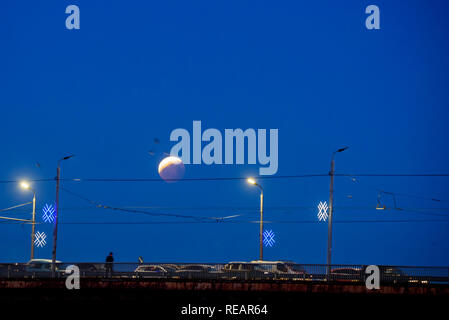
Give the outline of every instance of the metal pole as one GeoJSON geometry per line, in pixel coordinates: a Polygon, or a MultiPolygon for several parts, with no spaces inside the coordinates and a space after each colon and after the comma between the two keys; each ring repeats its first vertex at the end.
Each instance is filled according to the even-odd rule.
{"type": "Polygon", "coordinates": [[[31,255],[30,260],[34,259],[34,250],[35,232],[35,217],[36,199],[36,195],[34,191],[33,192],[33,205],[32,218],[32,222],[31,241],[31,255]]]}
{"type": "Polygon", "coordinates": [[[263,261],[263,191],[261,188],[260,201],[260,260],[263,261]]]}
{"type": "Polygon", "coordinates": [[[330,268],[331,268],[332,243],[332,229],[333,207],[333,195],[334,167],[334,154],[332,157],[331,164],[330,173],[329,171],[330,179],[330,186],[329,205],[329,209],[328,230],[328,240],[327,259],[327,275],[329,276],[331,272],[330,268]]]}
{"type": "Polygon", "coordinates": [[[52,261],[52,275],[55,276],[55,272],[56,254],[57,242],[58,220],[59,200],[59,194],[60,174],[60,165],[58,162],[56,181],[56,199],[55,222],[53,236],[53,240],[52,261]]]}

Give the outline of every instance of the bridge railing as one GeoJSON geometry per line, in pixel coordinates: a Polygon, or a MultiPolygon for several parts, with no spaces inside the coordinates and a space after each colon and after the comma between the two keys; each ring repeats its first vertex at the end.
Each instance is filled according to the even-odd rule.
{"type": "MultiPolygon", "coordinates": [[[[328,265],[318,264],[299,264],[288,262],[258,262],[202,263],[160,263],[156,262],[146,263],[101,263],[97,262],[91,263],[56,263],[56,273],[52,274],[51,262],[41,262],[37,261],[28,263],[0,263],[0,279],[17,279],[63,277],[67,276],[66,270],[68,266],[74,265],[78,266],[81,278],[140,279],[172,279],[248,281],[255,280],[278,281],[293,281],[364,282],[369,275],[366,271],[366,265],[331,265],[329,269],[328,265]]],[[[403,266],[391,266],[379,265],[381,283],[449,283],[449,267],[425,267],[403,266]]]]}

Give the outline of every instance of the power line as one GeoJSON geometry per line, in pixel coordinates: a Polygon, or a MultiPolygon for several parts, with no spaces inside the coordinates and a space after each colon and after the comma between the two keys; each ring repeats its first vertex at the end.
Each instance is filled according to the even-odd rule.
{"type": "MultiPolygon", "coordinates": [[[[55,181],[55,179],[53,178],[49,178],[45,179],[29,179],[26,181],[33,182],[46,182],[55,181]]],[[[0,180],[0,183],[18,183],[22,180],[0,180]]]]}
{"type": "MultiPolygon", "coordinates": [[[[163,180],[159,178],[68,178],[60,179],[60,181],[73,182],[154,182],[177,181],[179,182],[184,181],[186,182],[191,181],[221,181],[242,180],[246,180],[248,177],[211,177],[209,178],[195,178],[171,179],[163,180]]],[[[347,177],[449,177],[449,173],[407,173],[403,174],[397,173],[360,173],[356,174],[340,173],[335,173],[334,176],[347,177]]],[[[325,177],[329,176],[329,173],[317,173],[315,174],[308,174],[269,176],[258,176],[255,178],[262,180],[289,179],[304,178],[325,177]]],[[[55,178],[48,178],[44,179],[30,179],[29,182],[44,182],[55,181],[55,178]]],[[[20,180],[0,180],[0,183],[18,183],[20,180]]]]}
{"type": "MultiPolygon", "coordinates": [[[[4,220],[22,222],[32,222],[32,220],[28,220],[15,218],[0,216],[0,219],[4,220]]],[[[8,211],[33,203],[31,202],[26,202],[28,203],[21,204],[11,207],[3,209],[0,210],[0,212],[8,211]]]]}
{"type": "MultiPolygon", "coordinates": [[[[220,211],[224,210],[229,211],[241,211],[250,212],[252,211],[259,214],[259,207],[239,206],[235,206],[231,207],[227,206],[185,206],[187,207],[179,206],[120,206],[120,208],[127,209],[141,209],[164,210],[179,210],[183,211],[198,210],[202,211],[205,210],[215,210],[220,211]]],[[[264,206],[264,209],[269,210],[280,210],[275,213],[289,213],[295,211],[315,211],[317,206],[264,206]]],[[[449,207],[445,208],[441,207],[436,208],[420,207],[405,207],[400,209],[405,211],[409,210],[418,211],[428,211],[445,212],[449,213],[449,207]]],[[[377,208],[372,205],[370,206],[334,206],[334,210],[373,210],[377,208]]],[[[67,207],[61,207],[60,210],[69,211],[79,211],[92,210],[96,208],[96,204],[95,207],[91,206],[67,207]]],[[[18,212],[25,212],[25,209],[19,209],[18,212]]],[[[386,210],[391,210],[395,208],[386,208],[386,210]]]]}
{"type": "Polygon", "coordinates": [[[26,205],[31,204],[32,204],[32,202],[29,202],[22,204],[7,208],[3,209],[0,209],[0,213],[1,212],[12,210],[26,205]]]}
{"type": "MultiPolygon", "coordinates": [[[[88,212],[97,209],[104,209],[117,210],[126,212],[146,214],[152,216],[163,216],[179,218],[200,219],[205,219],[213,221],[230,218],[228,217],[196,216],[170,213],[151,212],[140,210],[128,209],[133,207],[110,207],[101,205],[99,206],[95,205],[95,207],[71,208],[59,208],[64,211],[71,210],[78,211],[82,210],[88,212]]],[[[449,209],[445,209],[446,211],[427,212],[430,210],[439,210],[434,208],[387,208],[382,211],[387,215],[395,213],[387,213],[388,210],[397,213],[407,214],[407,213],[441,217],[449,217],[449,209]]],[[[290,209],[292,210],[277,210],[273,208],[266,208],[268,212],[272,215],[278,216],[282,215],[295,216],[300,212],[316,210],[315,206],[308,208],[302,208],[305,210],[290,209]]],[[[239,216],[244,216],[248,217],[255,216],[259,216],[258,209],[252,209],[243,213],[238,208],[226,208],[223,210],[227,210],[239,216]]],[[[372,215],[376,210],[376,214],[383,214],[373,206],[368,207],[335,207],[341,213],[347,213],[340,210],[371,210],[372,215]]],[[[143,209],[153,207],[137,207],[143,209]]],[[[179,210],[179,208],[174,207],[171,209],[175,209],[179,210]]],[[[166,207],[166,209],[170,209],[170,207],[166,207]]],[[[371,213],[367,211],[366,214],[371,213]]],[[[193,210],[190,207],[189,210],[193,210]]]]}
{"type": "Polygon", "coordinates": [[[336,176],[357,177],[449,177],[449,174],[445,173],[439,173],[433,174],[429,173],[425,173],[409,174],[410,173],[404,174],[398,174],[394,173],[390,174],[376,173],[370,173],[352,174],[338,173],[333,174],[336,176]]]}
{"type": "MultiPolygon", "coordinates": [[[[145,211],[140,209],[132,209],[124,207],[115,207],[104,205],[73,192],[65,188],[60,189],[64,191],[89,203],[93,205],[97,208],[100,208],[125,212],[135,213],[139,213],[154,216],[163,216],[179,218],[185,218],[199,220],[217,220],[227,218],[225,217],[211,217],[199,216],[185,215],[169,213],[161,213],[145,211]]],[[[400,212],[403,211],[407,211],[413,213],[445,217],[448,217],[448,215],[433,213],[427,213],[414,210],[403,209],[397,208],[393,208],[400,212]]],[[[375,209],[373,206],[371,209],[375,209]]],[[[242,214],[238,215],[241,216],[242,214]]]]}
{"type": "MultiPolygon", "coordinates": [[[[246,223],[257,224],[260,222],[256,220],[233,220],[231,221],[162,221],[151,221],[129,222],[68,222],[62,221],[61,224],[72,225],[142,225],[175,224],[244,224],[246,223]]],[[[343,224],[370,223],[412,223],[435,222],[449,222],[449,219],[405,219],[401,220],[338,220],[333,223],[343,224]]],[[[271,224],[322,224],[328,226],[325,222],[313,220],[294,220],[284,221],[281,220],[277,221],[264,221],[264,223],[271,224]]]]}
{"type": "MultiPolygon", "coordinates": [[[[400,196],[425,200],[436,202],[444,202],[449,203],[449,201],[445,200],[438,199],[434,197],[423,196],[419,195],[404,193],[402,193],[387,191],[384,189],[376,187],[363,181],[362,184],[364,186],[375,190],[378,192],[378,196],[382,194],[392,195],[395,201],[395,196],[400,196]]],[[[348,177],[352,179],[350,180],[360,185],[360,180],[356,180],[354,176],[350,176],[348,177]]]]}
{"type": "MultiPolygon", "coordinates": [[[[246,180],[248,177],[211,177],[209,178],[193,178],[173,179],[149,178],[61,178],[60,181],[71,182],[155,182],[178,181],[223,181],[242,180],[246,180]]],[[[324,173],[322,174],[308,174],[300,175],[278,176],[260,176],[256,179],[281,179],[300,178],[317,177],[321,177],[328,176],[328,174],[324,173]]],[[[44,182],[55,181],[55,179],[30,179],[27,181],[34,182],[44,182]]],[[[0,183],[19,183],[19,180],[0,180],[0,183]]]]}
{"type": "Polygon", "coordinates": [[[31,223],[34,221],[30,220],[22,219],[7,217],[0,216],[0,219],[15,221],[26,222],[31,222],[31,223]]]}
{"type": "Polygon", "coordinates": [[[174,214],[162,213],[158,213],[140,210],[123,208],[104,205],[73,192],[65,188],[61,187],[61,191],[62,190],[87,202],[88,202],[98,208],[102,208],[104,209],[120,211],[134,213],[139,213],[148,215],[153,216],[163,216],[179,218],[186,218],[198,220],[204,219],[215,220],[220,219],[222,220],[230,217],[207,217],[187,215],[174,214]]]}
{"type": "Polygon", "coordinates": [[[423,215],[428,215],[444,217],[449,217],[449,215],[433,213],[423,212],[415,210],[412,210],[400,208],[395,208],[394,210],[401,213],[415,213],[423,215]]]}

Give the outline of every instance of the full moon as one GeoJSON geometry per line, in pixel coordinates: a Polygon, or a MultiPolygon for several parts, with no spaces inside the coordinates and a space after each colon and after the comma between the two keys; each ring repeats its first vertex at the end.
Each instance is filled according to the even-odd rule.
{"type": "Polygon", "coordinates": [[[161,161],[158,167],[158,172],[160,176],[162,179],[167,181],[168,182],[172,182],[181,179],[184,175],[185,171],[185,167],[181,159],[177,157],[173,156],[168,156],[161,161]]]}

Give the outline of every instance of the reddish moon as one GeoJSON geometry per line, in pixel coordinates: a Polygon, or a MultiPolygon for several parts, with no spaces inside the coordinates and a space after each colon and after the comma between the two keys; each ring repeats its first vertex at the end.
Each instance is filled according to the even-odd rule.
{"type": "Polygon", "coordinates": [[[162,179],[168,182],[173,182],[182,179],[184,175],[185,171],[185,167],[181,159],[177,157],[173,156],[168,156],[161,161],[158,167],[158,173],[162,179]]]}

